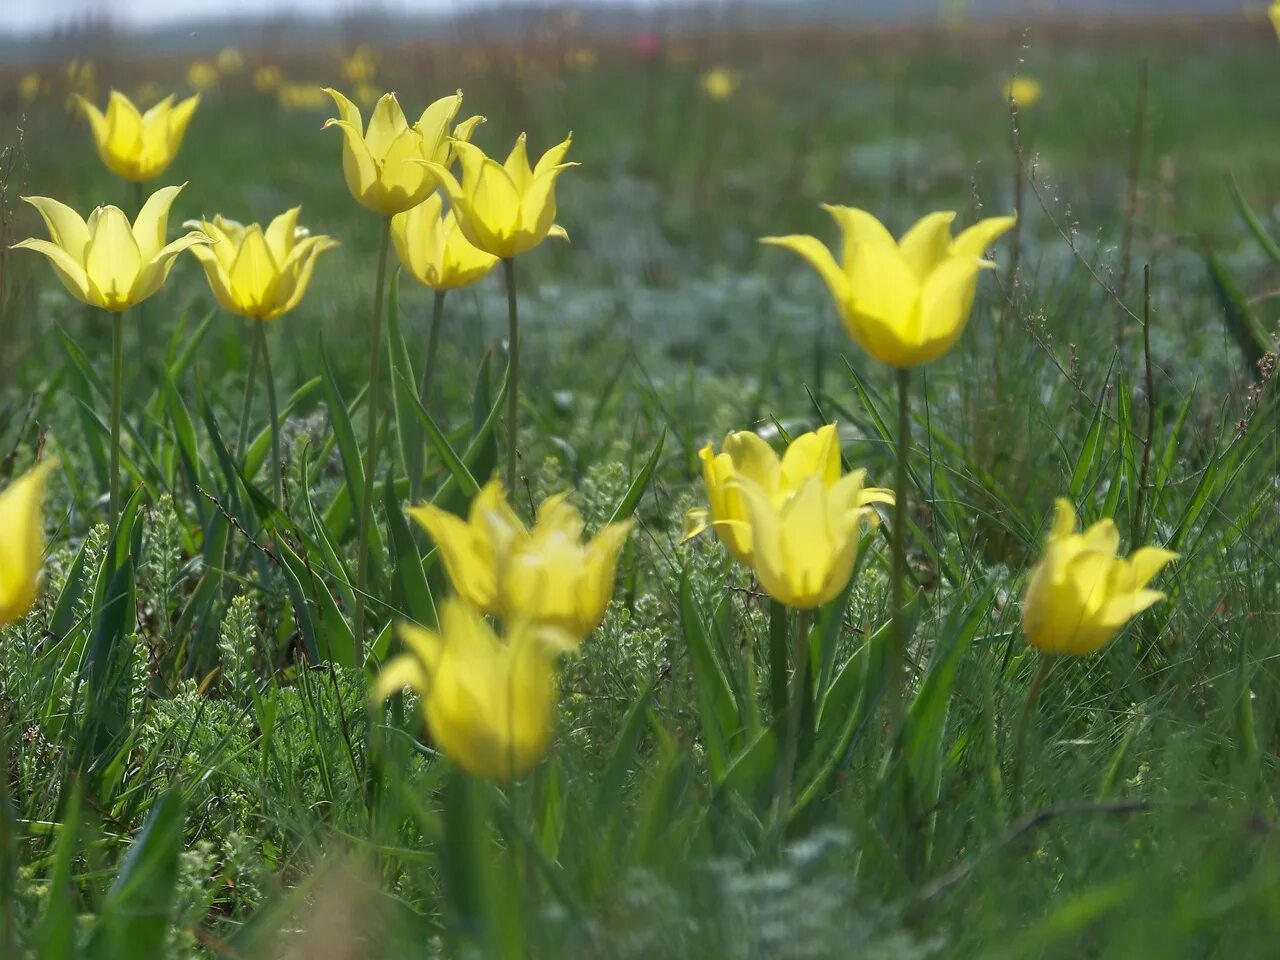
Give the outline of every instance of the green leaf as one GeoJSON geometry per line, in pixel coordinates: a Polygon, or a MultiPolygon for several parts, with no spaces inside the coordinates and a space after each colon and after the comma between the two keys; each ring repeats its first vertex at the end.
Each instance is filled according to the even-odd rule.
{"type": "Polygon", "coordinates": [[[737,733],[741,724],[726,670],[717,658],[709,641],[706,628],[697,609],[687,571],[683,571],[680,584],[680,612],[681,626],[694,668],[704,746],[706,750],[713,781],[717,783],[722,781],[728,769],[728,758],[727,738],[737,733]]]}
{"type": "Polygon", "coordinates": [[[636,474],[623,497],[609,518],[609,523],[616,523],[627,518],[633,514],[649,484],[654,470],[659,460],[666,438],[667,432],[665,424],[653,449],[640,471],[636,474]]]}

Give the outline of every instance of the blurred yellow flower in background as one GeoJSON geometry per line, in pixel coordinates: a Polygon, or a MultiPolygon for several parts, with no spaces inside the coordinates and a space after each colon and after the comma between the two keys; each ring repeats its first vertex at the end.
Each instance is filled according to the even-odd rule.
{"type": "Polygon", "coordinates": [[[277,90],[277,100],[281,107],[288,110],[309,111],[318,111],[327,107],[329,102],[324,89],[317,84],[283,84],[277,90]]]}
{"type": "Polygon", "coordinates": [[[372,698],[378,703],[407,687],[420,694],[423,713],[433,741],[440,751],[472,775],[504,783],[525,775],[547,754],[555,734],[558,687],[554,659],[568,644],[559,632],[524,622],[510,626],[502,639],[479,614],[454,597],[442,603],[438,632],[404,623],[397,630],[407,652],[386,662],[375,683],[372,698]]]}
{"type": "MultiPolygon", "coordinates": [[[[738,481],[744,478],[751,481],[775,504],[780,506],[793,496],[810,477],[818,476],[823,487],[829,489],[841,481],[842,465],[836,424],[830,424],[793,438],[781,459],[763,438],[751,431],[730,432],[717,455],[709,443],[699,453],[709,509],[690,510],[686,515],[683,539],[687,541],[710,527],[733,556],[745,565],[753,565],[753,535],[749,510],[738,481]]],[[[860,490],[857,506],[894,503],[893,491],[883,488],[868,487],[860,490]]]]}
{"type": "Polygon", "coordinates": [[[350,55],[341,58],[342,73],[349,83],[355,85],[370,83],[376,75],[377,59],[374,49],[369,44],[360,44],[350,55]]]}
{"type": "Polygon", "coordinates": [[[426,199],[438,185],[438,170],[450,162],[455,146],[465,144],[484,117],[474,116],[453,127],[453,122],[462,105],[462,92],[439,99],[426,108],[416,123],[409,126],[394,93],[385,94],[374,108],[366,131],[359,107],[335,89],[325,88],[339,110],[340,117],[326,121],[325,128],[338,127],[343,134],[343,166],[345,179],[354,198],[366,208],[387,217],[409,209],[426,199]]]}
{"type": "Polygon", "coordinates": [[[210,287],[223,308],[238,315],[260,320],[274,319],[294,308],[306,293],[318,255],[339,245],[329,236],[313,235],[297,224],[301,208],[295,207],[275,217],[265,229],[258,224],[244,225],[217,215],[210,221],[188,221],[185,225],[199,230],[216,242],[193,247],[192,251],[204,268],[210,287]]]}
{"type": "Polygon", "coordinates": [[[21,101],[26,104],[33,103],[39,98],[43,84],[41,76],[37,73],[28,73],[21,78],[18,85],[18,94],[21,101]]]}
{"type": "Polygon", "coordinates": [[[190,64],[186,72],[186,78],[189,85],[198,92],[204,91],[216,84],[218,77],[218,71],[216,67],[207,61],[197,61],[190,64]]]}
{"type": "Polygon", "coordinates": [[[579,46],[568,51],[565,55],[565,66],[572,70],[585,71],[595,67],[598,59],[594,50],[586,46],[579,46]]]}
{"type": "Polygon", "coordinates": [[[408,509],[410,516],[423,526],[436,542],[454,590],[478,610],[514,622],[526,620],[561,629],[576,643],[586,638],[599,623],[612,596],[618,556],[634,524],[629,520],[604,526],[591,541],[583,542],[583,523],[579,512],[561,495],[550,497],[540,506],[535,526],[528,530],[508,505],[501,482],[493,479],[480,490],[471,505],[466,521],[429,503],[408,509]]]}
{"type": "Polygon", "coordinates": [[[1022,626],[1031,643],[1046,654],[1086,655],[1100,649],[1132,618],[1165,596],[1147,585],[1166,565],[1179,558],[1177,553],[1158,547],[1142,547],[1126,558],[1117,557],[1119,534],[1113,519],[1104,519],[1077,534],[1078,519],[1071,503],[1062,497],[1056,501],[1054,519],[1043,556],[1033,571],[1023,599],[1022,626]]]}
{"type": "Polygon", "coordinates": [[[55,463],[51,460],[46,460],[23,474],[0,493],[0,562],[0,627],[10,623],[24,615],[34,603],[39,589],[45,544],[43,524],[42,504],[45,482],[55,463]]]}
{"type": "Polygon", "coordinates": [[[391,226],[392,238],[399,260],[409,274],[420,283],[436,291],[447,291],[465,286],[484,278],[499,262],[498,258],[474,247],[458,228],[456,216],[452,210],[442,215],[443,201],[438,194],[432,194],[423,203],[393,217],[391,226]]]}
{"type": "Polygon", "coordinates": [[[740,73],[722,66],[717,66],[705,72],[701,78],[701,85],[704,93],[711,99],[717,101],[723,101],[732,97],[740,85],[740,73]]]}
{"type": "Polygon", "coordinates": [[[277,67],[269,65],[258,67],[254,75],[254,86],[261,93],[272,93],[279,89],[283,83],[283,75],[277,67]]]}
{"type": "Polygon", "coordinates": [[[1275,0],[1268,9],[1268,16],[1277,34],[1280,39],[1280,0],[1275,0]]]}
{"type": "Polygon", "coordinates": [[[987,248],[1016,223],[1013,217],[986,218],[952,239],[950,228],[955,212],[937,212],[920,219],[898,242],[875,216],[860,209],[823,204],[840,227],[843,237],[843,258],[839,264],[824,243],[811,236],[765,237],[761,242],[790,249],[810,263],[826,283],[850,336],[875,358],[894,367],[907,368],[932,361],[948,352],[962,333],[971,312],[980,271],[996,266],[983,258],[987,248]]]}
{"type": "Polygon", "coordinates": [[[161,287],[179,253],[196,245],[212,243],[210,238],[195,230],[166,245],[165,240],[170,207],[183,186],[167,186],[156,191],[145,203],[132,225],[125,213],[115,206],[97,207],[85,221],[71,208],[49,197],[22,197],[38,211],[47,225],[50,240],[28,239],[13,245],[15,249],[30,249],[47,257],[65,287],[78,299],[92,306],[117,313],[150,297],[161,287]]]}
{"type": "Polygon", "coordinates": [[[458,181],[449,170],[438,162],[426,164],[439,181],[457,215],[462,231],[473,245],[497,257],[512,258],[533,249],[549,236],[567,239],[567,232],[555,223],[556,205],[555,186],[561,172],[578,164],[561,162],[572,144],[572,134],[559,144],[546,151],[532,169],[528,161],[525,134],[521,134],[504,164],[498,163],[473,144],[459,143],[455,145],[462,169],[462,182],[458,181]]]}
{"type": "Polygon", "coordinates": [[[1039,81],[1033,78],[1017,74],[1002,85],[1002,97],[1007,102],[1011,101],[1020,108],[1032,108],[1042,97],[1042,86],[1039,81]]]}
{"type": "Polygon", "coordinates": [[[76,101],[89,122],[101,158],[110,170],[126,180],[140,182],[152,179],[163,173],[173,162],[199,100],[199,93],[175,104],[172,94],[142,113],[125,94],[112,89],[105,115],[87,99],[77,96],[76,101]]]}
{"type": "Polygon", "coordinates": [[[228,75],[237,73],[244,67],[244,59],[239,50],[233,47],[226,47],[220,51],[215,61],[217,69],[221,74],[228,75]]]}

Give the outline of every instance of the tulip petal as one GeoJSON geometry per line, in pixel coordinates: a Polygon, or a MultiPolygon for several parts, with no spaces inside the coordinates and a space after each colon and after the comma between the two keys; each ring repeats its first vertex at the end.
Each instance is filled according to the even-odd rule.
{"type": "Polygon", "coordinates": [[[86,270],[91,290],[96,292],[106,309],[117,311],[133,304],[132,291],[144,264],[128,219],[118,207],[104,207],[95,225],[86,254],[86,270]]]}
{"type": "Polygon", "coordinates": [[[108,138],[108,129],[106,119],[102,112],[90,101],[79,94],[73,94],[74,99],[83,114],[90,123],[91,131],[97,146],[101,152],[108,138]]]}
{"type": "Polygon", "coordinates": [[[555,192],[556,182],[563,171],[578,164],[561,164],[534,176],[520,201],[520,231],[523,237],[521,253],[535,246],[548,236],[553,225],[557,211],[555,192]]]}
{"type": "Polygon", "coordinates": [[[953,211],[930,213],[912,226],[902,238],[899,245],[902,255],[911,266],[920,282],[924,283],[931,272],[947,258],[952,246],[950,227],[956,215],[953,211]]]}
{"type": "Polygon", "coordinates": [[[760,243],[791,250],[801,256],[815,269],[826,284],[831,295],[843,315],[852,297],[848,276],[837,263],[830,249],[815,237],[807,235],[792,235],[790,236],[773,236],[761,238],[760,243]]]}
{"type": "Polygon", "coordinates": [[[166,245],[142,268],[132,294],[133,302],[138,303],[153,295],[165,281],[178,255],[187,250],[210,244],[209,238],[200,232],[192,231],[166,245]]]}
{"type": "Polygon", "coordinates": [[[572,132],[562,142],[548,149],[538,161],[533,171],[533,177],[542,175],[563,164],[563,159],[572,145],[572,132]]]}
{"type": "Polygon", "coordinates": [[[165,245],[168,219],[173,201],[187,184],[163,187],[155,192],[145,201],[131,228],[141,256],[144,262],[151,260],[165,245]]]}
{"type": "Polygon", "coordinates": [[[794,438],[787,448],[781,460],[780,471],[781,481],[785,489],[794,490],[808,477],[816,474],[822,478],[824,486],[831,487],[839,480],[841,471],[840,448],[834,423],[828,424],[813,432],[806,433],[794,438]]]}
{"type": "Polygon", "coordinates": [[[383,94],[376,104],[370,118],[365,138],[369,152],[375,160],[383,159],[394,142],[409,129],[405,116],[394,93],[383,94]]]}
{"type": "Polygon", "coordinates": [[[862,209],[838,205],[823,204],[822,208],[830,214],[839,227],[842,237],[842,266],[846,273],[851,272],[855,255],[861,246],[868,245],[897,249],[897,243],[886,227],[873,215],[862,209]]]}
{"type": "Polygon", "coordinates": [[[529,164],[527,154],[527,137],[526,133],[521,133],[517,138],[513,147],[503,165],[513,184],[518,193],[524,194],[533,178],[533,172],[529,164]]]}
{"type": "MultiPolygon", "coordinates": [[[[415,125],[423,138],[427,155],[423,158],[443,163],[448,159],[449,129],[461,108],[463,98],[462,91],[458,90],[454,95],[439,98],[425,108],[415,125]]],[[[481,118],[473,118],[469,122],[473,127],[481,118]]]]}
{"type": "Polygon", "coordinates": [[[86,270],[63,249],[50,241],[32,238],[15,243],[12,249],[28,249],[43,255],[50,261],[56,273],[65,286],[77,299],[95,306],[99,305],[94,298],[89,287],[86,270]]]}
{"type": "Polygon", "coordinates": [[[219,247],[231,245],[225,242],[191,246],[191,251],[203,267],[211,290],[221,307],[231,313],[240,313],[230,290],[230,280],[225,267],[214,250],[219,247]]]}
{"type": "Polygon", "coordinates": [[[339,242],[322,235],[305,238],[294,250],[289,259],[282,268],[276,292],[277,305],[267,319],[270,319],[292,310],[297,306],[308,289],[318,257],[326,251],[339,246],[339,242]]]}
{"type": "Polygon", "coordinates": [[[977,283],[977,276],[983,265],[982,261],[965,258],[953,258],[946,261],[931,274],[921,294],[919,306],[919,320],[921,328],[921,363],[937,358],[950,350],[962,334],[971,314],[977,283]]]}
{"type": "Polygon", "coordinates": [[[985,219],[970,227],[957,236],[952,247],[952,255],[958,257],[972,257],[983,258],[996,239],[1014,227],[1017,221],[1014,216],[985,219]]]}
{"type": "Polygon", "coordinates": [[[1142,547],[1131,554],[1125,561],[1126,573],[1125,588],[1132,590],[1141,590],[1170,563],[1180,559],[1180,554],[1159,547],[1142,547]]]}
{"type": "Polygon", "coordinates": [[[9,623],[24,615],[35,601],[44,551],[44,536],[41,505],[46,479],[56,462],[47,459],[11,483],[0,495],[0,528],[6,532],[0,539],[0,626],[9,623]]]}
{"type": "Polygon", "coordinates": [[[370,701],[374,704],[380,704],[390,697],[408,688],[421,692],[429,687],[429,680],[419,660],[409,655],[400,655],[386,662],[380,670],[370,693],[370,701]]]}
{"type": "Polygon", "coordinates": [[[35,196],[21,198],[36,209],[46,224],[51,241],[68,252],[73,259],[83,261],[90,237],[86,223],[75,210],[55,199],[35,196]]]}
{"type": "Polygon", "coordinates": [[[297,223],[301,210],[301,206],[295,206],[276,216],[268,225],[264,233],[265,239],[275,261],[280,264],[284,263],[294,248],[297,231],[297,223]]]}
{"type": "Polygon", "coordinates": [[[498,612],[495,580],[491,558],[481,554],[474,534],[469,525],[461,519],[430,504],[408,509],[408,514],[425,529],[435,542],[450,580],[457,593],[480,610],[494,615],[498,612]]]}

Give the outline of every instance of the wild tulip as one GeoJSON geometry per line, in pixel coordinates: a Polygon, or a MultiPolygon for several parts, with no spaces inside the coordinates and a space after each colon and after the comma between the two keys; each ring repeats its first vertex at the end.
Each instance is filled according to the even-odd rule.
{"type": "Polygon", "coordinates": [[[1053,526],[1048,536],[1043,557],[1033,571],[1023,600],[1022,627],[1031,643],[1046,654],[1086,655],[1102,648],[1132,618],[1164,597],[1163,593],[1148,588],[1148,583],[1179,555],[1161,547],[1142,547],[1126,558],[1118,557],[1119,533],[1112,519],[1104,519],[1077,533],[1077,515],[1068,499],[1057,499],[1053,526]]]}
{"type": "Polygon", "coordinates": [[[1280,0],[1276,0],[1270,6],[1268,10],[1268,16],[1277,34],[1280,39],[1280,0]]]}
{"type": "Polygon", "coordinates": [[[391,227],[393,241],[399,260],[409,274],[420,283],[437,292],[449,291],[472,284],[487,275],[499,262],[499,258],[480,250],[470,243],[459,227],[455,212],[451,210],[442,215],[443,202],[439,194],[433,194],[422,203],[393,217],[391,227]]]}
{"type": "Polygon", "coordinates": [[[462,103],[462,92],[439,99],[426,108],[416,123],[410,126],[394,94],[388,92],[375,105],[366,131],[359,107],[334,88],[324,90],[333,100],[341,116],[326,121],[325,128],[338,127],[343,135],[343,168],[348,187],[354,198],[365,207],[386,217],[408,210],[425,200],[436,188],[439,180],[430,165],[447,165],[451,160],[455,143],[468,141],[483,117],[474,116],[451,128],[462,103]]]}
{"type": "MultiPolygon", "coordinates": [[[[685,518],[685,541],[711,527],[731,554],[746,566],[754,563],[752,529],[748,507],[737,481],[741,478],[751,480],[776,506],[781,506],[812,476],[819,477],[823,487],[828,489],[840,482],[842,469],[837,427],[830,423],[817,430],[795,436],[780,459],[769,444],[753,431],[730,432],[717,455],[709,443],[699,453],[709,508],[690,511],[685,518]]],[[[894,503],[893,491],[883,488],[867,487],[860,489],[858,506],[894,503]]]]}
{"type": "Polygon", "coordinates": [[[112,172],[128,181],[143,182],[160,176],[173,162],[200,98],[199,93],[174,104],[172,94],[142,113],[125,94],[112,89],[105,115],[92,103],[81,95],[75,95],[75,100],[89,121],[98,151],[104,163],[112,172]]]}
{"type": "Polygon", "coordinates": [[[604,526],[591,541],[583,542],[583,523],[579,512],[561,495],[550,497],[540,506],[534,527],[527,529],[507,503],[501,484],[495,480],[485,485],[473,501],[466,521],[428,503],[409,510],[410,515],[427,530],[439,548],[447,574],[456,592],[478,610],[512,622],[526,620],[559,629],[578,643],[597,627],[613,594],[618,556],[634,524],[630,520],[604,526]]]}
{"type": "Polygon", "coordinates": [[[791,495],[779,501],[748,476],[738,476],[729,483],[741,496],[751,533],[753,569],[763,589],[776,601],[796,609],[812,609],[833,600],[847,584],[854,570],[862,530],[879,519],[873,507],[867,503],[863,486],[865,471],[857,469],[828,487],[820,473],[810,474],[791,495]]]}
{"type": "Polygon", "coordinates": [[[554,736],[557,686],[554,657],[566,644],[558,633],[525,622],[511,626],[502,640],[481,616],[456,597],[442,603],[439,632],[401,623],[398,633],[408,651],[386,663],[372,691],[377,703],[407,687],[419,693],[424,716],[432,737],[439,750],[472,775],[503,783],[525,775],[546,755],[554,736]]]}
{"type": "Polygon", "coordinates": [[[211,289],[220,304],[229,312],[256,320],[271,320],[293,309],[305,294],[320,254],[337,246],[338,242],[325,235],[312,235],[297,224],[301,208],[295,207],[276,217],[264,228],[258,224],[243,225],[220,215],[205,221],[189,221],[184,225],[197,229],[216,242],[193,247],[192,252],[203,266],[211,289]]]}
{"type": "Polygon", "coordinates": [[[49,233],[49,240],[28,239],[15,244],[14,249],[28,249],[47,257],[64,286],[81,302],[117,313],[145,300],[159,290],[178,255],[186,249],[214,242],[200,231],[192,231],[171,242],[165,243],[170,207],[184,185],[163,187],[148,198],[132,224],[126,214],[114,205],[95,208],[86,221],[67,205],[47,197],[22,197],[41,214],[49,233]]]}
{"type": "Polygon", "coordinates": [[[1032,107],[1042,98],[1042,88],[1041,83],[1034,78],[1018,75],[1005,82],[1002,88],[1003,99],[1014,103],[1019,109],[1028,109],[1032,107]]]}
{"type": "Polygon", "coordinates": [[[54,461],[44,461],[21,476],[0,493],[0,572],[0,627],[10,623],[24,615],[34,603],[39,588],[45,544],[41,506],[46,478],[54,465],[54,461]]]}
{"type": "Polygon", "coordinates": [[[808,261],[825,281],[851,337],[878,360],[898,368],[911,368],[934,360],[951,350],[967,323],[974,301],[979,273],[995,265],[982,258],[987,247],[1016,223],[1012,216],[982,220],[953,239],[950,232],[954,212],[937,212],[922,218],[898,242],[874,216],[856,208],[823,205],[838,223],[843,236],[843,259],[839,264],[825,244],[811,236],[765,237],[761,242],[791,249],[808,261]]]}

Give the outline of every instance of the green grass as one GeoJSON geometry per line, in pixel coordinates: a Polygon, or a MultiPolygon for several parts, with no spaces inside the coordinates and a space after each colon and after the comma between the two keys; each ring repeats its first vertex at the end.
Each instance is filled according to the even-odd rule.
{"type": "MultiPolygon", "coordinates": [[[[573,238],[522,258],[522,471],[532,500],[573,486],[591,529],[632,505],[638,519],[607,620],[564,670],[560,730],[548,760],[506,790],[466,781],[437,756],[412,701],[369,712],[366,673],[352,661],[353,495],[378,223],[347,195],[327,114],[282,112],[240,80],[209,93],[165,182],[190,181],[173,215],[264,219],[301,202],[306,226],[339,238],[302,306],[270,327],[288,462],[283,504],[271,502],[265,397],[258,397],[245,468],[231,452],[250,345],[245,323],[218,313],[194,261],[181,259],[163,293],[129,317],[125,457],[136,494],[115,532],[105,526],[108,323],[69,298],[37,257],[5,253],[0,328],[0,457],[14,477],[42,450],[62,461],[48,495],[49,558],[42,600],[0,636],[0,739],[6,758],[0,822],[0,949],[32,957],[522,956],[535,957],[1271,957],[1280,931],[1280,817],[1275,800],[1280,711],[1276,396],[1250,364],[1271,348],[1276,270],[1232,202],[1227,176],[1273,234],[1280,138],[1274,43],[1146,38],[1091,48],[1032,33],[1021,47],[837,41],[808,56],[792,39],[729,35],[716,40],[744,78],[735,98],[714,104],[696,95],[709,50],[647,66],[608,49],[590,71],[564,71],[553,49],[520,67],[500,48],[482,71],[462,54],[386,56],[381,81],[412,111],[462,84],[470,110],[490,116],[475,140],[498,153],[525,127],[537,153],[573,129],[575,169],[561,179],[559,219],[573,238]],[[881,485],[893,478],[891,376],[846,339],[817,280],[790,255],[755,244],[766,233],[834,233],[818,202],[862,205],[898,229],[938,206],[993,216],[1014,207],[1013,150],[999,83],[1016,68],[1040,78],[1046,97],[1020,119],[1028,176],[1017,282],[1006,241],[959,347],[915,380],[909,556],[915,581],[907,737],[895,750],[883,729],[889,540],[877,533],[849,594],[821,614],[817,712],[785,832],[770,827],[777,743],[769,736],[770,607],[715,541],[678,544],[683,510],[702,502],[696,450],[733,428],[792,433],[837,420],[846,460],[881,485]],[[1158,583],[1170,595],[1094,657],[1056,663],[1039,702],[1020,790],[1013,786],[1013,728],[1037,662],[1018,629],[1019,599],[1056,496],[1071,496],[1086,521],[1114,515],[1127,547],[1160,542],[1183,554],[1158,583]],[[1127,289],[1119,290],[1132,124],[1144,58],[1151,73],[1127,289]],[[1142,265],[1152,265],[1150,390],[1137,320],[1116,349],[1119,300],[1140,318],[1142,265]],[[1217,287],[1205,262],[1209,247],[1222,263],[1217,287]]],[[[427,495],[460,512],[468,474],[483,481],[498,464],[506,298],[498,275],[448,301],[427,495]]],[[[10,153],[5,243],[41,232],[17,194],[56,196],[81,209],[130,198],[97,162],[86,129],[52,96],[0,118],[10,153]]],[[[381,447],[372,623],[431,619],[446,582],[428,541],[403,520],[402,408],[381,447]]],[[[412,367],[422,358],[430,296],[402,277],[396,314],[412,367]]],[[[175,65],[118,64],[120,83],[175,77],[175,65]]],[[[319,57],[286,72],[332,83],[337,67],[319,57]]]]}

